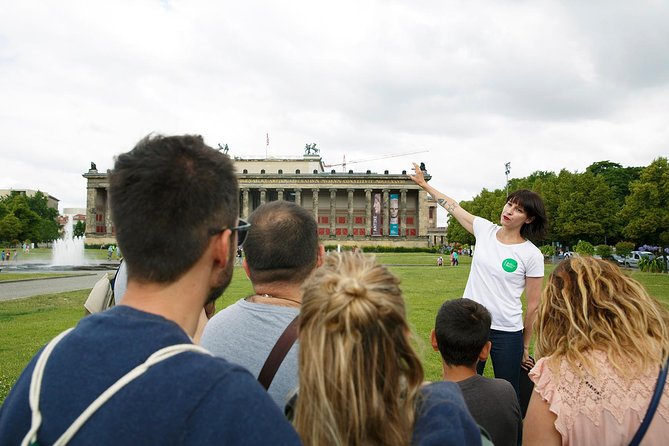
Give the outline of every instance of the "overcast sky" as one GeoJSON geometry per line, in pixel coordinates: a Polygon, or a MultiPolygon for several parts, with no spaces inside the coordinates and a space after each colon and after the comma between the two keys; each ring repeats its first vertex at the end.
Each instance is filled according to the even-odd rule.
{"type": "Polygon", "coordinates": [[[313,1],[62,1],[0,0],[0,188],[40,189],[60,199],[60,208],[86,206],[86,173],[92,160],[102,172],[113,167],[114,156],[129,149],[149,132],[201,134],[210,145],[228,144],[234,156],[302,156],[305,144],[315,142],[326,164],[349,162],[347,169],[398,172],[410,169],[412,160],[425,162],[435,186],[459,200],[470,199],[482,190],[505,187],[504,163],[511,162],[511,177],[523,177],[538,170],[583,172],[591,162],[609,160],[628,166],[641,166],[669,153],[669,7],[667,0],[533,1],[313,1]],[[427,151],[391,159],[384,156],[427,151]]]}

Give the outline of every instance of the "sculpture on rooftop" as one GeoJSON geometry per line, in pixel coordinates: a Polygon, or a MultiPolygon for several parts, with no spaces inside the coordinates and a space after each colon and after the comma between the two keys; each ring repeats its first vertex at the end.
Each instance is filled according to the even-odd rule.
{"type": "Polygon", "coordinates": [[[317,155],[319,154],[319,150],[320,149],[316,148],[316,143],[312,143],[310,144],[306,144],[305,147],[305,155],[317,155]]]}

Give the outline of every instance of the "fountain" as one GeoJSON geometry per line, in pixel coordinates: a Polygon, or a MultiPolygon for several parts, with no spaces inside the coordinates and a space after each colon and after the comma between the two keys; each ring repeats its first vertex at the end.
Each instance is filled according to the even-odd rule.
{"type": "Polygon", "coordinates": [[[73,219],[74,215],[67,215],[67,221],[65,225],[63,238],[53,241],[51,266],[81,266],[87,264],[84,253],[84,237],[73,237],[73,231],[74,226],[73,219]]]}

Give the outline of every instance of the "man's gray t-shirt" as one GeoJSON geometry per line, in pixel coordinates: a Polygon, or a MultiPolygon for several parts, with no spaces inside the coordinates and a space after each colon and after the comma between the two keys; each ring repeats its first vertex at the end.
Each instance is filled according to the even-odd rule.
{"type": "Polygon", "coordinates": [[[476,422],[486,430],[492,438],[494,445],[499,446],[509,445],[514,446],[518,444],[518,439],[521,432],[522,421],[520,409],[516,393],[512,385],[507,380],[490,378],[474,375],[468,379],[458,382],[469,410],[476,422]]]}
{"type": "MultiPolygon", "coordinates": [[[[201,340],[201,345],[216,355],[246,368],[257,378],[263,365],[276,342],[290,322],[300,313],[298,308],[248,302],[244,298],[213,315],[206,325],[201,340]]],[[[269,394],[282,410],[298,385],[298,351],[297,340],[282,362],[268,390],[269,394]]]]}

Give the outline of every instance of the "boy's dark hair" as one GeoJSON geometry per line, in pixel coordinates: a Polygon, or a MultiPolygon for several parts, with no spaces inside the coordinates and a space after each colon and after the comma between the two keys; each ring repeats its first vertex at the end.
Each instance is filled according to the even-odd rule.
{"type": "MultiPolygon", "coordinates": [[[[129,277],[141,281],[167,283],[175,281],[201,257],[210,240],[209,230],[235,226],[238,218],[239,194],[235,169],[229,157],[205,145],[201,136],[149,136],[140,141],[132,150],[117,157],[114,169],[109,176],[110,205],[117,240],[128,266],[129,277]]],[[[233,255],[235,246],[230,246],[233,255]]]]}
{"type": "Polygon", "coordinates": [[[445,363],[452,366],[473,366],[477,363],[480,352],[488,340],[490,335],[491,317],[490,312],[482,305],[465,297],[444,302],[438,312],[435,323],[435,331],[438,348],[445,363]]]}
{"type": "Polygon", "coordinates": [[[317,223],[312,214],[302,207],[294,203],[286,201],[275,201],[261,205],[248,217],[251,225],[244,243],[244,249],[252,283],[266,283],[278,281],[285,281],[300,283],[315,269],[319,246],[317,223]]]}
{"type": "Polygon", "coordinates": [[[508,196],[507,202],[516,204],[524,209],[528,217],[533,217],[532,222],[522,225],[520,232],[522,237],[532,240],[541,240],[545,235],[547,223],[547,219],[544,202],[540,195],[535,192],[525,189],[519,189],[508,196]]]}

